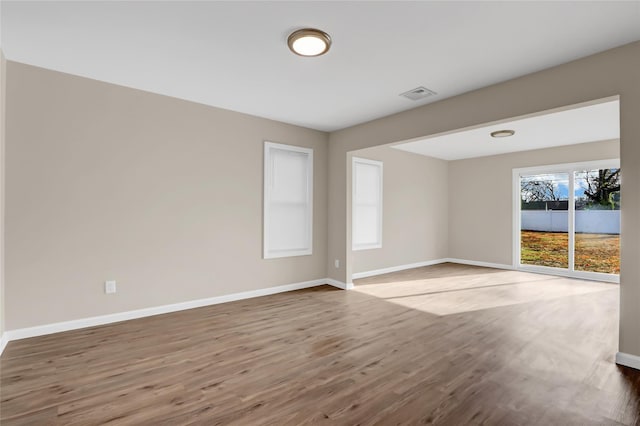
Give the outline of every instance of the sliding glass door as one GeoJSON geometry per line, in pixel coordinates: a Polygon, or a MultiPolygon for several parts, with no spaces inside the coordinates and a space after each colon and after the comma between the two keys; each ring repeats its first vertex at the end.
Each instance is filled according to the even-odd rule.
{"type": "Polygon", "coordinates": [[[578,271],[593,272],[611,274],[619,274],[620,268],[620,168],[602,168],[574,171],[575,191],[575,232],[574,269],[578,271]]]}
{"type": "Polygon", "coordinates": [[[569,192],[569,173],[536,173],[521,175],[520,180],[520,195],[521,199],[520,208],[521,228],[520,232],[521,250],[520,260],[522,264],[560,268],[569,268],[569,240],[568,236],[569,224],[568,208],[569,192]]]}
{"type": "Polygon", "coordinates": [[[514,262],[517,269],[599,280],[618,282],[620,258],[620,169],[618,160],[603,161],[514,170],[514,262]]]}

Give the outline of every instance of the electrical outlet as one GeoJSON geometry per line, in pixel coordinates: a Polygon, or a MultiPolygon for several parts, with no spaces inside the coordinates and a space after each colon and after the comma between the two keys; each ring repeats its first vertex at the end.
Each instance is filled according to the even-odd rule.
{"type": "Polygon", "coordinates": [[[116,282],[115,280],[105,281],[105,293],[107,294],[111,294],[116,293],[116,282]]]}
{"type": "Polygon", "coordinates": [[[334,265],[337,270],[340,266],[340,262],[339,259],[335,259],[334,261],[334,265]]]}

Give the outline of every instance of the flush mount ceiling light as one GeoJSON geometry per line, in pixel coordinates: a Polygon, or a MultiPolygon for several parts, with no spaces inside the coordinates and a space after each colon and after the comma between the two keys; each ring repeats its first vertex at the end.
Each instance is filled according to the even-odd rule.
{"type": "Polygon", "coordinates": [[[491,137],[496,138],[501,138],[513,136],[516,132],[513,130],[508,130],[504,129],[506,130],[500,130],[494,131],[490,133],[491,137]]]}
{"type": "Polygon", "coordinates": [[[331,45],[331,37],[326,33],[317,29],[306,28],[295,31],[288,36],[288,45],[291,51],[296,54],[301,56],[312,57],[323,55],[328,51],[331,45]]]}

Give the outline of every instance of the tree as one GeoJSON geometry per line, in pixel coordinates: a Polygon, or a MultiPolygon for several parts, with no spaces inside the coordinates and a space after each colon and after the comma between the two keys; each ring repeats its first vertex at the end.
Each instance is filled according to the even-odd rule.
{"type": "Polygon", "coordinates": [[[620,168],[614,168],[612,169],[602,169],[585,172],[583,180],[584,186],[584,194],[592,205],[608,206],[614,209],[615,203],[615,197],[619,194],[620,188],[620,168]]]}
{"type": "Polygon", "coordinates": [[[534,179],[530,180],[524,178],[521,182],[521,190],[522,200],[526,203],[540,201],[559,201],[560,197],[557,191],[557,187],[553,180],[538,180],[534,179]]]}

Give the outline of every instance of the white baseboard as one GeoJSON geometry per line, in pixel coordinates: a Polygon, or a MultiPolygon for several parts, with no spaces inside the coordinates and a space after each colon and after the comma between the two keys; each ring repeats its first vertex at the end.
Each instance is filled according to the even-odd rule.
{"type": "MultiPolygon", "coordinates": [[[[5,331],[0,338],[0,354],[9,341],[102,325],[139,318],[223,303],[269,295],[327,284],[346,290],[354,289],[353,282],[346,283],[330,278],[309,281],[255,290],[178,303],[86,318],[31,327],[5,331]]],[[[494,268],[503,269],[514,269],[509,265],[498,264],[452,258],[445,258],[381,269],[353,274],[353,278],[361,278],[447,262],[494,268]]]]}
{"type": "Polygon", "coordinates": [[[615,363],[621,365],[635,369],[640,370],[640,356],[638,356],[622,352],[616,352],[615,363]]]}
{"type": "Polygon", "coordinates": [[[328,284],[344,288],[332,283],[328,278],[315,280],[279,286],[243,292],[184,302],[111,314],[43,325],[6,331],[2,336],[3,346],[10,341],[73,330],[151,316],[218,304],[280,293],[328,284]]]}
{"type": "Polygon", "coordinates": [[[328,284],[341,289],[346,290],[350,290],[354,288],[354,286],[352,282],[346,283],[336,280],[327,277],[326,281],[328,284]]]}
{"type": "Polygon", "coordinates": [[[468,265],[500,269],[512,270],[515,268],[511,265],[494,263],[479,261],[468,260],[455,258],[447,258],[442,261],[447,262],[468,265]]]}
{"type": "Polygon", "coordinates": [[[1,356],[8,342],[8,338],[7,333],[2,333],[0,336],[0,356],[1,356]]]}
{"type": "Polygon", "coordinates": [[[411,269],[443,263],[449,260],[446,259],[437,259],[409,264],[390,267],[374,270],[362,272],[354,273],[352,275],[352,279],[357,279],[380,275],[395,272],[411,269]]]}
{"type": "Polygon", "coordinates": [[[380,275],[395,272],[444,263],[453,263],[492,268],[512,270],[514,268],[510,265],[493,263],[453,258],[441,258],[443,259],[438,259],[403,265],[356,273],[352,274],[352,279],[357,279],[380,275]]]}

